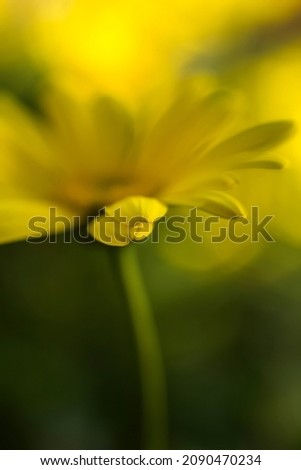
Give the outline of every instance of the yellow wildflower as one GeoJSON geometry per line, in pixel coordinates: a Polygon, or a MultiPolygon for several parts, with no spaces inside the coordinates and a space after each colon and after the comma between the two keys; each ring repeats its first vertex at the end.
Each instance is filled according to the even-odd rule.
{"type": "Polygon", "coordinates": [[[282,167],[282,161],[265,155],[265,152],[286,138],[291,131],[292,125],[289,121],[270,122],[243,131],[227,137],[228,124],[232,113],[231,96],[224,92],[216,92],[205,95],[186,84],[182,83],[169,106],[153,116],[154,108],[146,106],[132,115],[119,103],[106,96],[82,101],[58,91],[45,94],[43,98],[44,116],[34,115],[10,98],[3,98],[1,102],[0,141],[1,151],[1,218],[0,241],[7,242],[23,239],[36,234],[28,220],[42,216],[47,233],[61,230],[57,217],[65,216],[70,222],[70,226],[81,223],[88,217],[88,230],[96,239],[111,245],[126,245],[132,240],[142,240],[152,232],[155,221],[164,216],[170,206],[197,207],[209,213],[228,218],[245,215],[241,202],[228,193],[238,183],[234,170],[253,168],[276,169],[282,167]],[[56,208],[58,216],[52,217],[49,208],[56,208]]]}
{"type": "MultiPolygon", "coordinates": [[[[280,1],[275,9],[273,0],[245,2],[238,0],[212,0],[208,2],[197,0],[174,0],[171,5],[170,0],[154,0],[150,2],[142,2],[138,0],[114,0],[110,2],[95,0],[0,0],[0,17],[3,9],[8,10],[5,21],[8,25],[13,39],[18,37],[30,58],[35,58],[34,63],[45,64],[47,69],[56,76],[69,74],[71,83],[75,74],[80,74],[89,85],[130,102],[138,100],[163,79],[168,80],[171,70],[178,71],[180,67],[193,53],[210,52],[216,41],[228,41],[233,35],[251,28],[265,21],[274,22],[295,11],[298,0],[280,1]]],[[[4,40],[2,49],[7,49],[7,40],[4,40]]]]}

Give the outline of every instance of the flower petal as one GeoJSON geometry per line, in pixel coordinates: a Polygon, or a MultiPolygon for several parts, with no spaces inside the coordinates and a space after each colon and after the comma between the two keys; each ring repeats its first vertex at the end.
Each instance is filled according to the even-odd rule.
{"type": "Polygon", "coordinates": [[[283,158],[279,157],[270,157],[272,158],[250,160],[239,163],[237,163],[233,169],[260,169],[275,170],[279,170],[285,168],[287,165],[287,160],[283,158]]]}
{"type": "Polygon", "coordinates": [[[129,148],[133,141],[134,137],[134,125],[130,115],[122,105],[109,96],[104,96],[93,102],[92,111],[100,148],[105,157],[111,159],[117,159],[124,156],[125,151],[129,148]]]}
{"type": "Polygon", "coordinates": [[[203,194],[209,190],[226,191],[232,189],[239,182],[236,176],[229,172],[225,172],[215,173],[213,172],[203,175],[195,171],[190,176],[190,174],[161,191],[159,198],[168,204],[177,205],[190,205],[192,200],[193,201],[201,199],[203,194]]]}
{"type": "Polygon", "coordinates": [[[72,228],[74,221],[71,214],[64,208],[53,208],[51,211],[51,204],[47,202],[21,198],[23,199],[11,199],[7,200],[3,199],[0,202],[0,217],[1,221],[0,232],[0,243],[5,243],[22,240],[31,237],[37,238],[46,237],[51,233],[58,233],[65,230],[68,231],[72,228]]]}
{"type": "Polygon", "coordinates": [[[241,154],[252,151],[262,151],[273,147],[285,140],[291,135],[293,128],[293,123],[290,121],[276,121],[274,122],[266,123],[246,130],[235,135],[212,148],[204,157],[207,160],[227,158],[229,156],[241,154]]]}
{"type": "Polygon", "coordinates": [[[130,240],[128,230],[128,226],[113,217],[108,219],[107,215],[97,217],[90,223],[88,228],[89,232],[94,239],[102,243],[113,246],[125,246],[129,244],[130,240]]]}
{"type": "Polygon", "coordinates": [[[51,123],[60,153],[61,160],[66,161],[66,166],[79,169],[89,174],[99,174],[119,163],[126,150],[133,141],[133,125],[128,113],[124,110],[122,106],[109,97],[103,96],[96,100],[82,101],[75,98],[70,94],[60,91],[51,91],[44,98],[44,105],[47,114],[51,120],[51,123]]]}
{"type": "Polygon", "coordinates": [[[153,222],[162,217],[166,214],[167,210],[167,206],[156,199],[155,198],[151,198],[139,196],[130,196],[119,201],[111,205],[106,207],[106,215],[111,216],[115,215],[116,211],[120,210],[121,216],[126,217],[128,222],[129,222],[131,218],[140,217],[145,219],[150,222],[153,222]]]}
{"type": "Polygon", "coordinates": [[[233,97],[230,93],[223,91],[216,92],[205,96],[199,94],[199,92],[188,87],[183,89],[170,108],[162,116],[150,132],[143,149],[141,160],[153,162],[154,158],[160,159],[161,165],[161,171],[172,172],[179,172],[179,162],[184,164],[184,171],[187,166],[188,162],[197,158],[203,147],[207,148],[209,143],[218,135],[223,134],[231,121],[231,117],[235,108],[233,97]]]}
{"type": "Polygon", "coordinates": [[[226,193],[216,191],[212,191],[203,195],[203,202],[199,203],[198,207],[209,213],[219,216],[223,218],[242,217],[246,217],[246,212],[243,206],[237,199],[230,195],[226,193]]]}
{"type": "Polygon", "coordinates": [[[105,208],[105,215],[97,216],[89,226],[89,231],[95,239],[106,244],[114,246],[125,246],[132,240],[141,240],[149,236],[153,229],[155,221],[164,216],[167,211],[167,207],[156,199],[137,196],[132,196],[119,201],[105,208]]]}
{"type": "Polygon", "coordinates": [[[25,156],[28,163],[32,165],[36,164],[48,170],[54,168],[53,155],[49,147],[49,143],[44,133],[45,127],[41,121],[23,105],[9,95],[3,95],[0,99],[0,126],[1,146],[5,147],[5,151],[1,150],[0,157],[1,166],[8,163],[11,166],[15,164],[22,164],[25,156]]]}

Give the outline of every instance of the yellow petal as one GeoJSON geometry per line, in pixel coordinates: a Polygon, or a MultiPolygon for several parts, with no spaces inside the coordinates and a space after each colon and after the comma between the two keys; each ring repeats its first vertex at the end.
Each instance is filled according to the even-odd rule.
{"type": "Polygon", "coordinates": [[[67,167],[81,169],[89,174],[101,174],[105,170],[119,163],[125,152],[131,145],[133,138],[133,126],[130,116],[119,104],[109,97],[101,97],[90,101],[86,99],[82,101],[63,91],[51,90],[44,98],[44,105],[46,112],[50,119],[59,150],[61,160],[65,161],[67,167]]]}
{"type": "Polygon", "coordinates": [[[54,142],[53,137],[49,135],[45,120],[38,117],[31,112],[23,105],[16,100],[9,96],[2,96],[0,99],[0,160],[1,174],[0,179],[3,186],[0,191],[6,195],[13,193],[15,196],[22,194],[25,198],[32,199],[46,199],[50,198],[57,183],[64,178],[62,170],[64,162],[57,157],[62,154],[53,146],[54,142]]]}
{"type": "Polygon", "coordinates": [[[94,102],[92,108],[93,117],[101,151],[107,159],[117,159],[124,156],[125,151],[129,148],[133,141],[134,137],[134,126],[130,115],[125,108],[122,107],[120,103],[108,96],[103,96],[94,102]]]}
{"type": "Polygon", "coordinates": [[[212,191],[203,195],[203,202],[199,203],[198,207],[209,213],[219,216],[223,218],[242,217],[246,217],[246,212],[243,206],[237,199],[230,195],[226,193],[216,191],[212,191]]]}
{"type": "Polygon", "coordinates": [[[113,217],[109,218],[105,215],[96,217],[90,224],[88,228],[91,235],[98,241],[108,245],[115,246],[124,246],[128,245],[130,241],[129,234],[128,225],[119,222],[118,218],[113,217]]]}
{"type": "Polygon", "coordinates": [[[59,233],[63,231],[70,231],[74,223],[72,216],[65,208],[56,208],[51,209],[51,203],[27,199],[12,199],[8,200],[2,199],[0,203],[0,217],[1,221],[0,232],[0,243],[5,243],[23,240],[31,237],[38,239],[42,237],[46,238],[52,233],[59,233]],[[56,218],[53,211],[53,210],[55,210],[56,218]]]}
{"type": "Polygon", "coordinates": [[[293,123],[290,121],[276,121],[257,126],[243,131],[222,142],[210,150],[205,156],[206,160],[218,159],[222,159],[232,155],[242,154],[245,152],[266,150],[275,146],[288,138],[292,132],[293,128],[293,123]]]}
{"type": "Polygon", "coordinates": [[[214,178],[215,177],[209,178],[204,180],[204,187],[207,189],[218,190],[223,191],[232,189],[235,185],[239,183],[239,182],[238,178],[234,175],[230,173],[226,174],[222,174],[218,175],[214,178]]]}
{"type": "Polygon", "coordinates": [[[196,171],[193,171],[193,173],[188,175],[160,193],[162,200],[171,205],[193,205],[194,202],[201,199],[204,193],[211,190],[226,191],[233,188],[239,182],[236,176],[228,172],[222,172],[218,173],[210,172],[204,174],[200,174],[196,171]]]}
{"type": "Polygon", "coordinates": [[[181,160],[187,166],[189,159],[194,159],[204,144],[208,144],[215,136],[224,132],[224,127],[228,125],[235,106],[231,95],[223,91],[213,93],[207,96],[200,95],[198,90],[194,90],[190,87],[186,85],[180,92],[170,107],[159,120],[150,132],[142,155],[143,160],[153,161],[154,157],[160,159],[162,173],[163,165],[168,172],[172,167],[174,171],[181,160]]]}
{"type": "MultiPolygon", "coordinates": [[[[43,133],[44,127],[41,120],[39,120],[27,109],[22,104],[12,97],[8,95],[2,95],[0,99],[0,128],[1,144],[4,144],[13,151],[11,155],[18,163],[22,161],[22,157],[26,156],[27,160],[32,164],[35,163],[47,168],[54,166],[51,162],[53,156],[49,148],[49,142],[47,142],[46,137],[43,133]]],[[[5,158],[2,151],[0,154],[1,162],[5,158]]]]}
{"type": "Polygon", "coordinates": [[[141,217],[145,219],[150,222],[153,222],[165,215],[167,211],[167,207],[162,203],[155,198],[151,198],[140,196],[130,196],[119,201],[111,205],[106,207],[106,215],[114,215],[117,210],[120,209],[121,215],[126,217],[129,220],[136,217],[141,217]]]}
{"type": "Polygon", "coordinates": [[[249,160],[239,163],[237,163],[233,169],[261,169],[274,170],[278,170],[282,169],[286,167],[288,163],[286,159],[279,157],[269,157],[271,158],[259,159],[249,160]]]}
{"type": "Polygon", "coordinates": [[[154,226],[154,222],[164,216],[167,211],[167,207],[156,199],[139,196],[135,196],[126,198],[111,205],[105,208],[105,215],[98,216],[89,226],[89,231],[95,239],[106,244],[114,246],[125,246],[132,240],[141,240],[149,236],[152,231],[154,226]]]}

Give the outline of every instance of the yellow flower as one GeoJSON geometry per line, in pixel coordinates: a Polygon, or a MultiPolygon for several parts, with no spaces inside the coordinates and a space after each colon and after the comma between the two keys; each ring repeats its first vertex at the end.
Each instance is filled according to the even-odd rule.
{"type": "MultiPolygon", "coordinates": [[[[13,40],[19,37],[20,46],[25,47],[29,57],[39,64],[45,64],[47,69],[56,76],[69,74],[72,82],[74,73],[83,75],[83,88],[87,82],[90,88],[94,87],[130,102],[138,100],[163,79],[167,80],[171,69],[177,71],[192,54],[203,52],[207,55],[220,39],[224,45],[231,37],[267,21],[273,23],[295,10],[299,0],[289,0],[279,3],[274,9],[274,0],[243,2],[239,0],[212,0],[208,2],[197,0],[174,0],[171,5],[170,0],[154,0],[150,2],[142,2],[138,0],[114,0],[110,1],[90,0],[0,0],[0,25],[2,9],[7,11],[6,18],[2,20],[8,24],[13,40]]],[[[0,44],[1,52],[5,54],[7,49],[7,39],[0,44]]]]}
{"type": "Polygon", "coordinates": [[[1,219],[0,240],[4,243],[36,235],[29,220],[42,218],[46,232],[56,232],[65,228],[58,218],[64,216],[71,226],[87,220],[89,232],[98,240],[111,245],[126,245],[132,240],[142,240],[152,232],[155,222],[165,215],[169,207],[197,207],[209,213],[228,218],[245,215],[243,205],[228,192],[237,184],[235,170],[253,168],[279,169],[284,162],[264,153],[289,136],[292,128],[291,121],[281,121],[262,124],[227,137],[232,110],[232,96],[224,92],[216,92],[205,95],[186,83],[181,83],[169,106],[161,110],[146,103],[139,111],[131,114],[121,104],[106,96],[85,100],[80,100],[59,91],[47,93],[42,100],[44,112],[42,116],[35,115],[7,97],[1,100],[0,140],[1,160],[1,219]],[[55,218],[49,208],[56,208],[57,212],[55,218]]]}

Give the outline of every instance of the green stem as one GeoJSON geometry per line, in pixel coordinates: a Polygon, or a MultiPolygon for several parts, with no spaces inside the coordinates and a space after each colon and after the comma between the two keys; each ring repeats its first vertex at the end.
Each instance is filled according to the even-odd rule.
{"type": "Polygon", "coordinates": [[[143,448],[148,449],[167,449],[167,407],[166,384],[164,365],[156,326],[144,283],[142,278],[136,251],[136,247],[133,245],[123,248],[119,248],[121,272],[130,310],[136,340],[140,366],[142,394],[143,418],[143,448]]]}

